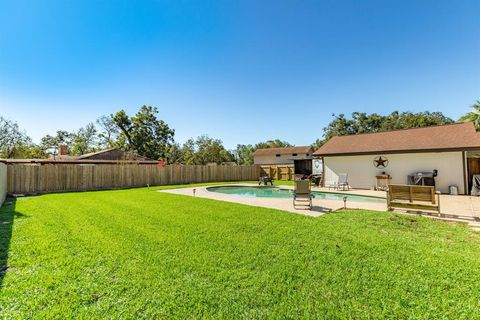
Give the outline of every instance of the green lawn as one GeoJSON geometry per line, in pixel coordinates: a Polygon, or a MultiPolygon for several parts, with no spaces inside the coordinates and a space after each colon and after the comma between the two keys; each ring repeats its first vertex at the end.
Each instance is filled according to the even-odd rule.
{"type": "Polygon", "coordinates": [[[21,198],[0,209],[0,318],[114,319],[197,318],[349,318],[474,319],[480,317],[480,235],[463,226],[432,221],[428,219],[378,212],[356,211],[340,211],[316,219],[280,211],[157,192],[152,188],[111,191],[58,194],[21,198]]]}

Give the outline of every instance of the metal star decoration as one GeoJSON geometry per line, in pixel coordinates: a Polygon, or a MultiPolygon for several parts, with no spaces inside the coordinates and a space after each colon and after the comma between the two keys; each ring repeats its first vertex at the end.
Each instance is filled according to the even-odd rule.
{"type": "Polygon", "coordinates": [[[388,159],[384,157],[380,156],[379,156],[374,159],[374,166],[378,168],[383,168],[387,167],[388,163],[388,159]]]}

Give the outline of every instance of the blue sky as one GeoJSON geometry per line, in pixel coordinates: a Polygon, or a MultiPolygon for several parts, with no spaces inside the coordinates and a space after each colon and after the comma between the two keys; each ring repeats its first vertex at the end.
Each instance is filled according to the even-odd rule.
{"type": "Polygon", "coordinates": [[[59,129],[74,130],[103,115],[123,109],[132,114],[143,104],[157,106],[163,119],[176,130],[176,140],[182,142],[190,137],[205,134],[222,139],[227,147],[232,148],[238,143],[253,143],[272,138],[280,138],[298,145],[309,144],[322,135],[322,129],[331,119],[331,113],[411,111],[441,111],[456,120],[480,95],[480,1],[337,1],[238,1],[228,0],[206,1],[109,1],[105,0],[15,1],[0,0],[0,115],[17,121],[36,142],[41,136],[59,129]]]}

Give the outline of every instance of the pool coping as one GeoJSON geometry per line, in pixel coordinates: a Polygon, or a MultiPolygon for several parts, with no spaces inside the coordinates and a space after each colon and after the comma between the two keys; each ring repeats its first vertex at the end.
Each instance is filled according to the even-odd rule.
{"type": "MultiPolygon", "coordinates": [[[[196,187],[161,190],[157,190],[159,192],[204,198],[221,201],[230,202],[285,211],[298,214],[314,217],[319,217],[327,213],[345,208],[343,201],[337,200],[330,200],[314,198],[312,210],[293,209],[292,199],[284,198],[253,198],[208,191],[209,187],[230,186],[258,186],[257,184],[241,183],[233,183],[231,184],[224,184],[196,187]]],[[[347,209],[363,209],[381,211],[387,211],[386,203],[376,203],[347,201],[347,209]]],[[[351,194],[363,195],[360,193],[351,191],[344,191],[351,194]]],[[[283,189],[294,189],[290,186],[279,186],[283,189]]],[[[327,192],[313,187],[312,191],[318,191],[327,192]]],[[[345,192],[334,192],[343,194],[345,192]]]]}
{"type": "MultiPolygon", "coordinates": [[[[366,194],[360,192],[356,192],[352,190],[343,190],[333,191],[317,188],[312,188],[311,192],[325,193],[339,195],[360,197],[371,198],[381,200],[386,200],[386,196],[366,194]]],[[[217,188],[251,187],[254,188],[268,188],[282,190],[292,190],[295,188],[291,186],[279,185],[272,185],[274,186],[269,185],[265,186],[266,185],[252,185],[230,184],[226,184],[228,185],[222,184],[224,185],[218,185],[206,186],[207,191],[211,192],[215,192],[208,189],[217,188]]],[[[288,197],[283,199],[289,199],[288,197]]],[[[325,198],[320,200],[326,200],[325,198]]],[[[264,198],[269,198],[268,196],[264,198]]],[[[270,198],[275,198],[274,196],[270,198]]],[[[357,200],[353,202],[358,202],[357,200]]],[[[348,202],[348,197],[347,200],[348,202]]],[[[363,201],[358,201],[361,202],[363,201]]]]}

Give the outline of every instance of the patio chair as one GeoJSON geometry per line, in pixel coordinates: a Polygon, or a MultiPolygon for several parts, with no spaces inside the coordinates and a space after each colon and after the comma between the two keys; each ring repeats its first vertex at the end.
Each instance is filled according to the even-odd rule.
{"type": "Polygon", "coordinates": [[[311,185],[309,180],[296,180],[295,182],[295,186],[293,194],[293,205],[295,209],[306,209],[311,210],[312,206],[312,199],[313,197],[311,191],[311,185]]]}
{"type": "Polygon", "coordinates": [[[326,181],[325,183],[325,187],[328,187],[329,191],[332,187],[335,191],[338,187],[338,182],[336,181],[326,181]]]}
{"type": "Polygon", "coordinates": [[[342,188],[343,191],[351,189],[350,188],[348,181],[348,174],[346,173],[340,173],[339,176],[337,186],[338,189],[342,188]]]}
{"type": "Polygon", "coordinates": [[[312,175],[310,176],[310,180],[315,186],[319,187],[322,183],[322,174],[318,174],[316,175],[312,175]]]}

